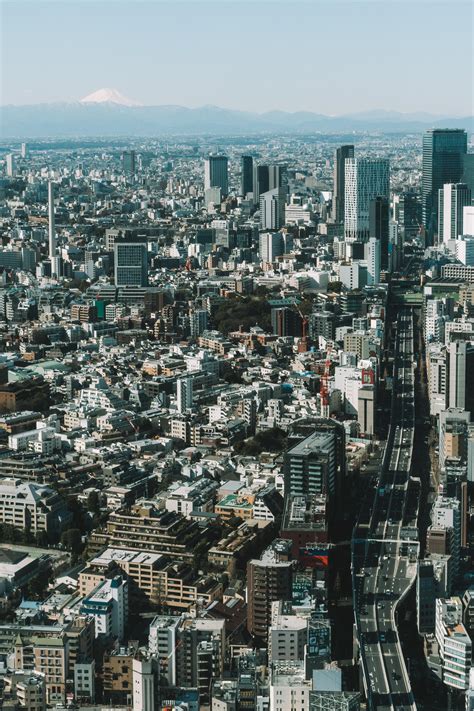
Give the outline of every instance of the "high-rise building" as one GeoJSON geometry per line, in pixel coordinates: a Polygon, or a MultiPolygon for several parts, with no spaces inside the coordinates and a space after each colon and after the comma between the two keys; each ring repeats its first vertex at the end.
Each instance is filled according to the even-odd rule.
{"type": "Polygon", "coordinates": [[[258,204],[261,194],[279,188],[283,188],[283,194],[286,195],[288,185],[287,170],[287,166],[265,165],[258,165],[254,164],[253,183],[253,196],[254,202],[258,204]]]}
{"type": "Polygon", "coordinates": [[[247,612],[247,628],[252,635],[266,642],[271,625],[272,617],[272,602],[280,600],[291,600],[292,594],[292,572],[293,564],[287,560],[281,560],[273,548],[266,550],[260,559],[250,560],[247,565],[247,581],[248,589],[247,612]]]}
{"type": "Polygon", "coordinates": [[[366,248],[367,276],[367,281],[368,285],[376,285],[380,283],[381,261],[381,241],[377,239],[370,237],[365,246],[366,248]]]}
{"type": "Polygon", "coordinates": [[[212,155],[205,159],[204,184],[205,191],[206,190],[212,187],[220,187],[222,196],[226,197],[228,194],[228,158],[225,156],[212,156],[212,155]]]}
{"type": "Polygon", "coordinates": [[[463,235],[474,236],[474,206],[465,206],[463,209],[463,235]]]}
{"type": "Polygon", "coordinates": [[[275,230],[283,227],[285,219],[285,195],[283,187],[279,187],[260,194],[259,200],[260,210],[260,229],[265,230],[275,230]]]}
{"type": "Polygon", "coordinates": [[[203,309],[196,309],[190,313],[190,333],[191,337],[196,337],[202,334],[208,327],[208,323],[209,315],[207,310],[203,309]]]}
{"type": "Polygon", "coordinates": [[[448,345],[449,359],[449,408],[457,408],[470,412],[472,417],[474,414],[474,390],[472,386],[474,382],[474,345],[465,341],[453,341],[448,345]]]}
{"type": "Polygon", "coordinates": [[[249,155],[243,155],[241,158],[241,195],[245,198],[248,193],[253,193],[254,174],[253,161],[253,157],[249,155]]]}
{"type": "Polygon", "coordinates": [[[336,489],[337,468],[336,455],[336,431],[316,430],[287,451],[284,456],[285,495],[333,494],[336,489]]]}
{"type": "Polygon", "coordinates": [[[56,255],[56,237],[55,218],[54,195],[54,185],[52,181],[48,181],[48,251],[50,259],[53,260],[56,255]]]}
{"type": "Polygon", "coordinates": [[[469,153],[464,155],[463,156],[463,169],[461,178],[461,182],[467,185],[471,191],[474,196],[474,153],[469,153]]]}
{"type": "Polygon", "coordinates": [[[390,212],[389,201],[387,197],[379,196],[370,201],[369,208],[369,237],[377,240],[380,244],[380,270],[387,271],[389,267],[389,214],[390,212]]]}
{"type": "Polygon", "coordinates": [[[12,153],[10,153],[6,155],[6,173],[7,177],[14,177],[16,169],[15,160],[15,155],[12,153]]]}
{"type": "Polygon", "coordinates": [[[300,315],[293,309],[286,307],[274,308],[271,311],[271,317],[272,329],[274,334],[283,337],[289,336],[292,337],[298,337],[302,335],[302,320],[300,315]]]}
{"type": "Polygon", "coordinates": [[[29,148],[27,143],[22,143],[21,146],[21,156],[23,159],[27,159],[29,156],[29,148]]]}
{"type": "Polygon", "coordinates": [[[136,157],[134,149],[129,151],[124,151],[122,155],[122,168],[125,173],[134,174],[136,169],[136,157]]]}
{"type": "Polygon", "coordinates": [[[126,286],[143,287],[148,285],[148,259],[147,244],[146,240],[138,238],[123,239],[116,239],[114,243],[114,277],[116,286],[126,286]]]}
{"type": "Polygon", "coordinates": [[[190,376],[177,379],[176,384],[176,402],[177,408],[180,413],[184,413],[193,407],[193,380],[190,376]]]}
{"type": "Polygon", "coordinates": [[[345,186],[345,162],[346,158],[354,158],[354,145],[343,145],[336,149],[334,164],[334,181],[332,205],[332,214],[333,220],[337,223],[344,223],[344,208],[345,186]]]}
{"type": "Polygon", "coordinates": [[[460,183],[446,183],[438,192],[438,240],[446,244],[450,240],[454,240],[463,234],[463,213],[464,207],[471,205],[471,192],[467,185],[460,183]]]}
{"type": "Polygon", "coordinates": [[[472,662],[472,642],[464,626],[462,619],[463,606],[460,597],[453,597],[449,598],[437,598],[436,603],[436,639],[438,643],[442,665],[442,679],[444,684],[460,691],[465,691],[469,685],[469,675],[472,662]]]}
{"type": "Polygon", "coordinates": [[[277,257],[283,255],[284,251],[284,246],[282,234],[279,232],[268,232],[259,234],[259,258],[263,264],[273,264],[277,257]]]}
{"type": "Polygon", "coordinates": [[[427,233],[428,244],[433,244],[434,237],[438,224],[438,191],[447,183],[459,183],[463,173],[463,157],[467,152],[467,134],[465,130],[459,129],[430,129],[423,136],[422,198],[422,220],[427,233]]]}
{"type": "Polygon", "coordinates": [[[398,223],[404,240],[412,240],[419,233],[422,221],[421,203],[419,197],[416,193],[407,191],[400,194],[395,205],[395,212],[394,217],[398,223]]]}
{"type": "Polygon", "coordinates": [[[362,241],[367,241],[370,233],[370,201],[378,197],[389,199],[390,179],[389,161],[385,159],[368,159],[346,158],[345,163],[345,190],[344,207],[345,211],[344,226],[345,240],[349,242],[362,241]]]}

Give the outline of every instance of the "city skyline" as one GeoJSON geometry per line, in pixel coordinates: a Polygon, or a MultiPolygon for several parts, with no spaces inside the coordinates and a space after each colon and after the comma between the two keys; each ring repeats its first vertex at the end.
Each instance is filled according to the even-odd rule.
{"type": "Polygon", "coordinates": [[[375,14],[375,2],[297,3],[275,2],[270,13],[268,2],[240,2],[115,2],[41,2],[2,2],[1,7],[3,31],[3,70],[1,105],[19,105],[78,100],[104,86],[111,86],[143,105],[217,106],[259,113],[273,110],[314,112],[332,116],[384,109],[403,113],[424,112],[441,116],[466,116],[472,113],[472,92],[460,90],[462,86],[472,86],[472,8],[469,2],[410,2],[410,22],[400,9],[408,6],[403,1],[379,3],[375,14]],[[442,31],[445,53],[432,53],[432,38],[442,31]],[[237,41],[229,44],[227,27],[232,26],[237,41]],[[11,57],[15,56],[14,71],[5,71],[11,57]],[[451,17],[455,6],[457,21],[454,26],[451,17]],[[454,75],[451,71],[453,64],[462,69],[454,75]]]}

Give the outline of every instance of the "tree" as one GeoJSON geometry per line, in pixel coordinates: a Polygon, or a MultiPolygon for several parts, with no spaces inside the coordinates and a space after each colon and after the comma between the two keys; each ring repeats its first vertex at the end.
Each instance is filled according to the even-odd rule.
{"type": "Polygon", "coordinates": [[[87,509],[92,513],[100,513],[100,502],[98,492],[94,490],[89,493],[87,501],[87,509]]]}
{"type": "Polygon", "coordinates": [[[81,530],[72,528],[71,529],[64,531],[61,536],[61,544],[66,548],[74,553],[80,553],[83,547],[81,530]]]}

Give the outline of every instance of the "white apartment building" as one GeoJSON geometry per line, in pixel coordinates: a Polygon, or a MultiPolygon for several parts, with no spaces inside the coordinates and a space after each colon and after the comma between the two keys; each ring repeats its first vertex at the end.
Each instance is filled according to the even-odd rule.
{"type": "Polygon", "coordinates": [[[458,690],[466,690],[469,686],[469,677],[472,660],[472,642],[462,622],[462,603],[459,597],[437,598],[436,603],[436,625],[435,632],[440,651],[442,662],[443,683],[458,690]]]}

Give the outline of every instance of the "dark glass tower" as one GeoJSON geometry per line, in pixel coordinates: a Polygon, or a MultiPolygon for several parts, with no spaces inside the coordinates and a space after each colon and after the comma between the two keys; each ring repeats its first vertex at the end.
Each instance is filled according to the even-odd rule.
{"type": "Polygon", "coordinates": [[[244,198],[249,193],[253,193],[254,176],[253,175],[253,157],[248,155],[243,155],[241,158],[241,194],[244,198]]]}
{"type": "Polygon", "coordinates": [[[343,145],[336,149],[334,165],[334,183],[332,209],[332,216],[335,222],[340,223],[344,222],[344,204],[345,182],[345,162],[346,158],[354,158],[354,145],[343,145]]]}
{"type": "Polygon", "coordinates": [[[467,152],[467,134],[465,130],[459,129],[431,129],[426,132],[423,137],[422,197],[422,220],[427,233],[427,243],[432,245],[438,224],[438,191],[446,183],[459,183],[462,177],[464,156],[467,152]]]}
{"type": "Polygon", "coordinates": [[[387,197],[381,196],[370,201],[369,206],[369,237],[377,239],[380,243],[380,268],[385,271],[388,270],[389,222],[389,201],[387,197]]]}

